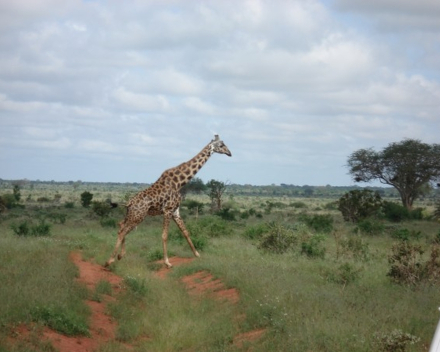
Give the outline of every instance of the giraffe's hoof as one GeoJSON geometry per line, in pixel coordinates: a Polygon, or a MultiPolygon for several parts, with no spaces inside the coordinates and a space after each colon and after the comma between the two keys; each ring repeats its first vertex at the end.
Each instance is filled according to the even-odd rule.
{"type": "Polygon", "coordinates": [[[195,257],[200,257],[200,255],[197,251],[194,253],[195,257]]]}
{"type": "Polygon", "coordinates": [[[117,257],[119,261],[120,260],[122,259],[122,255],[120,254],[119,253],[117,257]]]}

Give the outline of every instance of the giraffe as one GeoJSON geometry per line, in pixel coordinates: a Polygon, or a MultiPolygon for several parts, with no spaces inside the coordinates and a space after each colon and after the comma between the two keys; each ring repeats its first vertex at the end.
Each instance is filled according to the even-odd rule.
{"type": "Polygon", "coordinates": [[[185,237],[195,257],[200,256],[193,244],[183,221],[179,213],[179,208],[181,200],[181,195],[180,191],[183,186],[188,183],[207,161],[213,153],[225,154],[231,156],[231,152],[218,135],[215,135],[213,140],[202,149],[198,154],[188,161],[181,164],[176,167],[164,171],[157,181],[148,188],[136,194],[127,204],[127,212],[125,217],[119,224],[118,236],[114,250],[109,259],[105,264],[105,268],[115,261],[116,255],[119,260],[125,255],[125,236],[131,231],[148,216],[152,216],[163,215],[162,243],[163,247],[164,262],[168,269],[172,267],[167,254],[167,245],[168,231],[170,220],[173,219],[185,237]]]}

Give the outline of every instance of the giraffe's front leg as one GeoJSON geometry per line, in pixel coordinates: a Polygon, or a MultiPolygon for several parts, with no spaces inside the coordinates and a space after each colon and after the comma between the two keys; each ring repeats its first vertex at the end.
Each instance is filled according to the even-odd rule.
{"type": "Polygon", "coordinates": [[[105,263],[105,267],[107,267],[111,265],[115,260],[116,256],[117,256],[119,260],[120,260],[125,253],[125,236],[130,232],[133,227],[128,227],[126,226],[124,221],[119,222],[119,227],[118,236],[114,250],[107,262],[105,263]],[[120,248],[122,244],[122,251],[119,255],[118,253],[120,249],[120,248]]]}
{"type": "Polygon", "coordinates": [[[170,220],[170,215],[164,214],[163,226],[162,239],[163,246],[164,262],[167,267],[167,268],[171,268],[172,266],[170,262],[169,261],[167,253],[167,246],[168,232],[170,220]]]}

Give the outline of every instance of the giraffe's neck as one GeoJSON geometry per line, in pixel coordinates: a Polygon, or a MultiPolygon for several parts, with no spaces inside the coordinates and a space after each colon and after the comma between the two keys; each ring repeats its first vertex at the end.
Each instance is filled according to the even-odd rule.
{"type": "Polygon", "coordinates": [[[166,171],[167,176],[171,178],[172,182],[175,183],[177,189],[181,188],[189,182],[197,173],[208,160],[213,152],[209,144],[201,150],[198,154],[188,161],[183,163],[176,167],[166,171]]]}

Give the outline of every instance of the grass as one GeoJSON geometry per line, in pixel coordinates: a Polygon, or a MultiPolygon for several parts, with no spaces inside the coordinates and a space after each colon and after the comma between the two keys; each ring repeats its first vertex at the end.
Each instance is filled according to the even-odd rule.
{"type": "MultiPolygon", "coordinates": [[[[389,269],[388,256],[395,240],[388,232],[370,236],[353,234],[355,226],[343,222],[337,211],[322,210],[328,201],[301,199],[301,206],[287,206],[298,202],[288,199],[285,207],[274,207],[270,213],[264,213],[266,198],[255,203],[250,196],[242,204],[238,197],[234,200],[242,210],[252,207],[264,214],[262,219],[254,217],[230,222],[206,214],[196,219],[182,211],[189,229],[205,241],[200,258],[185,266],[173,268],[167,278],[159,279],[155,275],[153,262],[161,258],[161,218],[149,218],[127,236],[127,255],[110,269],[124,278],[126,289],[110,307],[111,314],[118,320],[117,338],[124,342],[135,343],[135,350],[162,351],[190,350],[205,351],[240,351],[232,342],[237,333],[265,327],[266,332],[258,343],[252,344],[252,351],[370,351],[376,348],[375,335],[390,335],[398,329],[421,339],[419,343],[408,347],[405,351],[427,351],[438,320],[438,287],[423,284],[412,288],[392,283],[386,275],[389,269]],[[267,229],[266,223],[274,221],[280,224],[294,225],[305,211],[310,214],[332,215],[334,229],[333,233],[322,233],[325,256],[311,257],[301,254],[301,242],[283,254],[275,254],[258,249],[259,240],[267,229]],[[204,269],[241,293],[238,305],[229,305],[210,299],[196,299],[188,295],[179,278],[204,269]],[[341,242],[356,238],[361,240],[342,247],[341,242]]],[[[26,237],[14,235],[9,225],[41,216],[42,210],[15,209],[0,218],[0,283],[0,351],[9,350],[6,340],[15,325],[35,323],[39,326],[47,325],[68,335],[87,334],[89,311],[83,299],[111,293],[109,282],[99,282],[93,294],[74,282],[79,270],[68,260],[71,250],[82,250],[82,256],[104,264],[113,249],[116,237],[116,229],[101,226],[98,218],[90,216],[88,210],[77,207],[68,211],[65,223],[51,223],[51,237],[26,237]]],[[[439,224],[432,221],[412,221],[404,224],[384,224],[393,229],[398,227],[421,232],[420,238],[414,239],[428,251],[432,240],[439,233],[439,224]]],[[[192,256],[189,248],[173,224],[168,248],[171,255],[192,256]]],[[[32,343],[34,351],[49,351],[51,346],[32,343]]],[[[109,342],[102,351],[116,351],[117,347],[109,342]]],[[[26,351],[25,347],[16,345],[13,350],[26,351]]]]}
{"type": "Polygon", "coordinates": [[[89,313],[88,308],[82,300],[88,295],[84,288],[76,284],[74,280],[78,273],[77,269],[68,259],[69,248],[60,244],[50,238],[19,238],[7,233],[0,237],[0,256],[1,260],[0,273],[0,281],[2,285],[0,292],[0,325],[5,327],[23,323],[27,324],[34,322],[49,326],[68,335],[87,334],[87,318],[89,313]]]}

